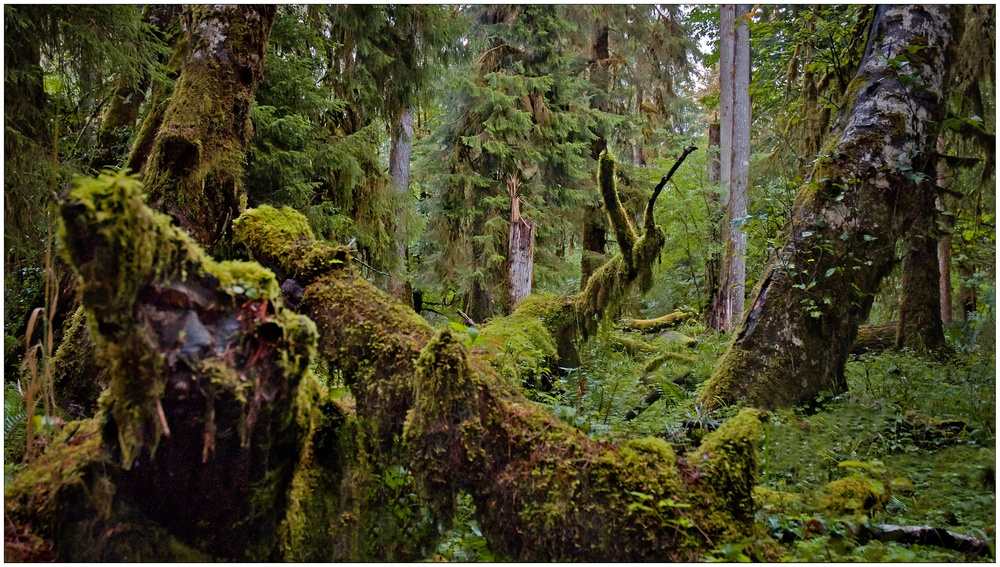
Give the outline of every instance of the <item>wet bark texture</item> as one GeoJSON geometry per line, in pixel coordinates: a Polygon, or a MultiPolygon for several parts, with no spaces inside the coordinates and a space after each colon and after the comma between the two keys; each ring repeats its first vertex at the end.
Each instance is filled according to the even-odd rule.
{"type": "Polygon", "coordinates": [[[895,262],[894,245],[902,230],[903,213],[909,209],[917,187],[912,172],[925,170],[938,133],[930,128],[943,118],[942,88],[947,46],[951,38],[950,8],[933,6],[897,6],[878,9],[864,58],[849,88],[843,114],[829,141],[828,148],[797,196],[783,245],[772,257],[752,295],[753,302],[702,395],[712,405],[742,400],[761,408],[795,405],[813,398],[822,390],[843,391],[843,369],[860,323],[865,321],[880,283],[895,262]],[[912,81],[901,82],[890,58],[905,56],[912,81]],[[912,55],[909,46],[921,47],[912,55]]]}
{"type": "Polygon", "coordinates": [[[276,6],[255,5],[251,6],[188,6],[182,15],[182,25],[185,35],[185,56],[181,74],[157,132],[144,175],[153,206],[169,215],[202,245],[211,249],[225,233],[231,221],[246,206],[246,196],[241,183],[246,146],[251,132],[250,113],[255,91],[262,78],[263,62],[267,41],[276,13],[276,6]]]}
{"type": "Polygon", "coordinates": [[[933,182],[926,180],[915,188],[905,217],[904,254],[902,266],[902,292],[900,300],[900,320],[896,344],[897,349],[908,348],[935,351],[945,346],[941,315],[940,268],[938,261],[937,210],[935,204],[937,194],[933,182]]]}

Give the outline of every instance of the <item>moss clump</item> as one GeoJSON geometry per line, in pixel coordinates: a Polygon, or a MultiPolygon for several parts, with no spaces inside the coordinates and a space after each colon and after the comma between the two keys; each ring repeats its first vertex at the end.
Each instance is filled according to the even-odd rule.
{"type": "Polygon", "coordinates": [[[821,490],[822,494],[818,502],[821,507],[832,512],[857,514],[870,512],[879,508],[888,501],[889,493],[882,482],[860,475],[852,475],[830,482],[821,490]]]}
{"type": "Polygon", "coordinates": [[[758,485],[753,488],[752,492],[752,496],[758,508],[762,509],[770,513],[787,515],[801,511],[803,504],[803,500],[801,496],[794,493],[781,491],[758,485]]]}
{"type": "Polygon", "coordinates": [[[697,450],[688,457],[688,461],[701,470],[704,478],[704,485],[712,495],[702,501],[707,512],[703,529],[730,537],[738,537],[740,528],[752,522],[753,501],[751,492],[756,484],[758,441],[763,433],[762,418],[767,414],[751,409],[746,409],[727,421],[717,430],[706,436],[697,450]]]}
{"type": "Polygon", "coordinates": [[[471,351],[496,368],[501,375],[517,384],[522,384],[535,388],[539,387],[541,379],[552,371],[558,359],[556,344],[550,332],[541,321],[520,311],[515,311],[513,315],[492,319],[480,332],[476,343],[471,351]]]}
{"type": "Polygon", "coordinates": [[[347,247],[333,247],[317,243],[305,216],[289,207],[276,209],[266,204],[258,208],[245,211],[234,223],[234,230],[247,246],[254,258],[275,270],[281,279],[293,278],[305,287],[320,275],[346,262],[349,256],[347,247]]]}

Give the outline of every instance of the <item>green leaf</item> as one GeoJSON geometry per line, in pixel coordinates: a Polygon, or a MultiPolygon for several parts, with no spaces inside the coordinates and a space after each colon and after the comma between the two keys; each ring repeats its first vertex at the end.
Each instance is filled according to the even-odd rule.
{"type": "Polygon", "coordinates": [[[829,268],[825,273],[825,277],[827,277],[827,278],[834,274],[836,272],[836,268],[829,268]]]}

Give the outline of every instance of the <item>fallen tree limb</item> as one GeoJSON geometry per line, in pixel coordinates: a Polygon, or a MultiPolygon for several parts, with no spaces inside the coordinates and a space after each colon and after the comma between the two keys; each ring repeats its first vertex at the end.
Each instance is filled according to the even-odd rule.
{"type": "Polygon", "coordinates": [[[653,319],[639,320],[628,320],[624,322],[622,326],[626,329],[646,333],[655,333],[678,325],[696,316],[694,313],[682,312],[676,312],[653,319]]]}
{"type": "MultiPolygon", "coordinates": [[[[976,556],[987,556],[991,554],[989,542],[970,536],[930,526],[904,526],[866,521],[859,525],[849,522],[839,522],[859,545],[870,541],[889,542],[935,546],[976,556]]],[[[798,538],[798,534],[786,529],[778,528],[770,533],[784,543],[790,543],[798,538]]],[[[821,534],[828,531],[821,523],[812,521],[811,526],[821,534]]]]}
{"type": "Polygon", "coordinates": [[[888,524],[865,523],[861,527],[858,538],[867,539],[872,539],[882,542],[894,542],[908,544],[930,545],[979,556],[986,556],[991,553],[989,543],[974,537],[930,526],[903,526],[888,524]]]}

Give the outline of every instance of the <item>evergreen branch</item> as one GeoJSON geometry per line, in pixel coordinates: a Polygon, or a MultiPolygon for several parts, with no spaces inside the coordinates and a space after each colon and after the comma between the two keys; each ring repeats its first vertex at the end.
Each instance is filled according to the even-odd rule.
{"type": "Polygon", "coordinates": [[[675,172],[690,153],[698,148],[695,146],[691,145],[684,148],[682,154],[668,172],[661,180],[655,188],[646,208],[644,218],[644,230],[648,231],[654,226],[653,213],[655,203],[662,189],[665,185],[672,177],[675,172]]]}

